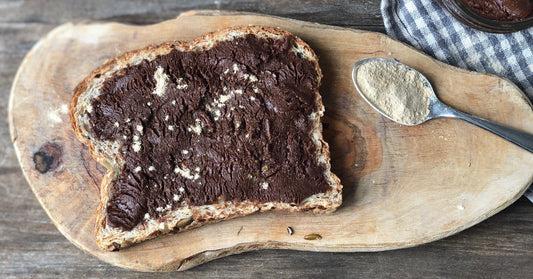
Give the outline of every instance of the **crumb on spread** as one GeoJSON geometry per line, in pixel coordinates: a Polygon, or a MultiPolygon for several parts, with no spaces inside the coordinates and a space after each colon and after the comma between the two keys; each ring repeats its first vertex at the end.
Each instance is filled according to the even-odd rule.
{"type": "MultiPolygon", "coordinates": [[[[234,89],[236,90],[231,90],[228,94],[222,95],[220,95],[218,99],[212,100],[214,101],[210,104],[206,105],[207,110],[212,114],[215,121],[219,120],[222,114],[221,111],[217,108],[222,108],[226,105],[224,104],[236,95],[235,94],[243,95],[243,90],[241,89],[234,89]]],[[[223,91],[226,92],[228,88],[224,87],[223,86],[223,91]]],[[[231,107],[230,110],[233,110],[233,107],[231,107]]]]}
{"type": "Polygon", "coordinates": [[[215,115],[214,119],[215,121],[218,120],[220,118],[221,114],[220,110],[216,110],[214,111],[215,115]]]}
{"type": "Polygon", "coordinates": [[[116,122],[115,121],[114,126],[118,128],[120,126],[118,122],[116,122]]]}
{"type": "Polygon", "coordinates": [[[190,152],[188,150],[182,150],[182,154],[186,155],[190,152]]]}
{"type": "Polygon", "coordinates": [[[176,167],[174,170],[175,173],[178,174],[187,179],[196,180],[200,177],[198,173],[194,174],[191,173],[191,170],[183,166],[180,169],[180,166],[176,166],[176,167]]]}
{"type": "Polygon", "coordinates": [[[250,81],[251,82],[257,82],[258,80],[258,79],[255,75],[251,74],[249,74],[245,73],[243,76],[245,79],[250,81]]]}
{"type": "Polygon", "coordinates": [[[134,142],[132,146],[132,148],[134,151],[135,152],[139,152],[141,149],[141,142],[134,142]]]}
{"type": "Polygon", "coordinates": [[[183,82],[183,78],[180,78],[177,80],[178,84],[176,85],[177,89],[181,90],[184,89],[188,88],[188,84],[187,84],[183,82]]]}
{"type": "Polygon", "coordinates": [[[173,200],[176,201],[177,201],[181,198],[180,195],[174,194],[173,196],[173,200]]]}
{"type": "Polygon", "coordinates": [[[178,192],[183,192],[186,190],[182,187],[181,186],[178,190],[180,191],[178,192]]]}
{"type": "Polygon", "coordinates": [[[135,172],[139,172],[143,169],[139,166],[138,166],[134,169],[135,172]]]}
{"type": "Polygon", "coordinates": [[[156,86],[153,92],[153,94],[157,95],[161,97],[164,95],[167,89],[168,79],[169,79],[168,75],[164,73],[164,70],[160,65],[155,72],[154,74],[154,78],[156,82],[156,86]]]}
{"type": "Polygon", "coordinates": [[[234,74],[238,72],[239,70],[239,68],[237,64],[233,64],[233,72],[234,74]]]}
{"type": "Polygon", "coordinates": [[[261,185],[262,188],[266,190],[267,188],[268,190],[269,184],[267,182],[263,182],[261,185]]]}
{"type": "Polygon", "coordinates": [[[138,135],[134,135],[133,140],[132,148],[134,152],[139,152],[141,149],[141,145],[140,136],[138,135]]]}
{"type": "Polygon", "coordinates": [[[219,103],[216,105],[221,106],[222,106],[222,104],[228,101],[233,95],[234,94],[228,94],[226,95],[221,95],[219,99],[219,103]]]}
{"type": "Polygon", "coordinates": [[[193,126],[188,127],[187,129],[189,132],[193,132],[200,136],[201,133],[203,128],[203,124],[201,120],[199,119],[195,119],[195,125],[193,126]]]}
{"type": "Polygon", "coordinates": [[[169,125],[168,128],[168,130],[173,131],[174,130],[174,126],[173,125],[169,125]]]}
{"type": "Polygon", "coordinates": [[[153,166],[151,166],[147,169],[150,171],[154,171],[157,169],[153,166]]]}

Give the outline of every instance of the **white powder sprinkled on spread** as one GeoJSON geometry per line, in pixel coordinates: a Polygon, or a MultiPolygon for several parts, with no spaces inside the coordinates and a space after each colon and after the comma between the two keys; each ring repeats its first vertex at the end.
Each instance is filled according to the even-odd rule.
{"type": "Polygon", "coordinates": [[[155,72],[154,74],[154,78],[156,81],[156,86],[153,92],[152,93],[157,95],[161,98],[165,93],[166,92],[169,78],[167,74],[164,73],[164,69],[163,68],[159,66],[155,72]]]}
{"type": "Polygon", "coordinates": [[[357,84],[367,100],[389,117],[398,122],[409,125],[413,125],[421,123],[429,113],[429,106],[432,90],[424,84],[424,80],[414,71],[404,66],[391,62],[380,60],[367,62],[358,67],[356,75],[357,84]]]}

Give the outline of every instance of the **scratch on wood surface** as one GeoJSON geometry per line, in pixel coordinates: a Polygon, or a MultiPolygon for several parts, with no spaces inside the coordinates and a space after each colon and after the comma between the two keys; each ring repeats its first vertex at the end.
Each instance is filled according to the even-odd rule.
{"type": "Polygon", "coordinates": [[[239,235],[243,228],[243,226],[241,226],[237,233],[237,235],[239,235]]]}

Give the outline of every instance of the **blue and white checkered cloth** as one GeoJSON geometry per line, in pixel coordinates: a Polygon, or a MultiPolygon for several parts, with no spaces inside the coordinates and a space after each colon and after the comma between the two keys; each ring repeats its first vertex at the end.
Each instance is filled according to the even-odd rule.
{"type": "MultiPolygon", "coordinates": [[[[508,78],[524,91],[529,98],[533,101],[533,28],[526,29],[521,31],[507,34],[495,34],[479,31],[463,24],[457,20],[442,7],[439,1],[417,0],[381,0],[381,12],[386,30],[389,35],[411,45],[445,63],[474,71],[494,74],[508,78]]],[[[528,189],[525,195],[533,202],[533,186],[528,189]]]]}

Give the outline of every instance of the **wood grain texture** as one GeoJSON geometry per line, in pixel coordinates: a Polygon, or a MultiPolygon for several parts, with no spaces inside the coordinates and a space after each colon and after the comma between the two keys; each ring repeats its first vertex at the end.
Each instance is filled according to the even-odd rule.
{"type": "MultiPolygon", "coordinates": [[[[102,262],[76,248],[58,232],[33,195],[19,168],[9,137],[6,116],[0,119],[0,200],[0,275],[4,278],[17,277],[54,278],[61,277],[74,278],[83,274],[88,277],[113,277],[202,278],[224,277],[237,278],[300,278],[304,277],[325,278],[389,278],[394,276],[452,278],[460,277],[479,278],[520,278],[532,273],[533,249],[533,208],[527,200],[522,198],[504,211],[472,228],[442,240],[414,248],[374,253],[325,253],[267,250],[250,252],[213,261],[182,273],[142,274],[121,269],[102,262]]],[[[45,12],[41,1],[2,1],[0,7],[0,94],[4,101],[0,103],[0,113],[7,116],[7,101],[13,77],[24,56],[36,41],[58,24],[68,21],[95,18],[105,20],[109,18],[129,23],[146,24],[172,18],[181,11],[192,8],[217,8],[212,0],[173,4],[177,1],[160,1],[156,4],[146,5],[134,4],[116,8],[121,2],[106,3],[108,10],[104,11],[101,1],[76,1],[63,4],[59,1],[48,5],[45,12]],[[164,11],[157,6],[165,6],[164,11]]],[[[233,2],[219,1],[221,8],[259,12],[331,24],[382,31],[383,27],[379,15],[379,1],[307,1],[303,4],[287,1],[278,5],[277,1],[245,1],[233,2]]]]}
{"type": "Polygon", "coordinates": [[[193,9],[214,9],[253,12],[266,14],[346,27],[380,31],[384,30],[379,9],[379,1],[357,1],[343,0],[339,1],[325,0],[309,0],[303,1],[281,0],[266,0],[262,1],[246,0],[213,0],[209,1],[201,0],[173,1],[166,0],[160,1],[127,0],[113,1],[100,0],[90,1],[55,1],[56,4],[45,1],[25,1],[15,0],[2,6],[2,17],[0,21],[15,22],[44,22],[54,24],[60,24],[65,22],[82,20],[117,21],[132,24],[151,24],[159,22],[165,19],[172,19],[182,12],[193,9]]]}
{"type": "Polygon", "coordinates": [[[36,45],[23,62],[14,82],[10,103],[11,132],[22,168],[36,196],[60,231],[77,246],[103,260],[116,265],[138,270],[183,270],[222,256],[258,249],[275,248],[322,251],[371,251],[404,248],[432,241],[447,236],[479,222],[515,201],[532,181],[531,154],[477,128],[454,121],[438,120],[416,127],[403,127],[385,119],[375,112],[355,93],[349,73],[354,61],[369,56],[384,56],[402,61],[426,74],[443,100],[464,110],[522,130],[533,131],[533,115],[530,104],[514,85],[497,77],[461,71],[438,62],[383,35],[244,13],[201,11],[185,13],[177,19],[153,25],[136,27],[111,23],[95,24],[66,24],[55,29],[36,45]],[[325,136],[331,146],[333,170],[339,174],[345,187],[343,206],[336,213],[325,215],[278,212],[251,215],[177,234],[169,235],[114,253],[102,252],[95,245],[93,233],[95,211],[103,169],[90,158],[86,148],[76,140],[68,124],[68,107],[73,89],[82,78],[104,61],[125,51],[168,40],[187,40],[222,27],[249,24],[277,26],[294,33],[310,44],[319,56],[325,79],[321,90],[326,107],[325,136]],[[319,240],[305,238],[309,233],[322,236],[319,240]],[[288,225],[295,229],[294,236],[286,233],[288,225]],[[491,98],[483,99],[481,94],[488,94],[491,98]]]}

